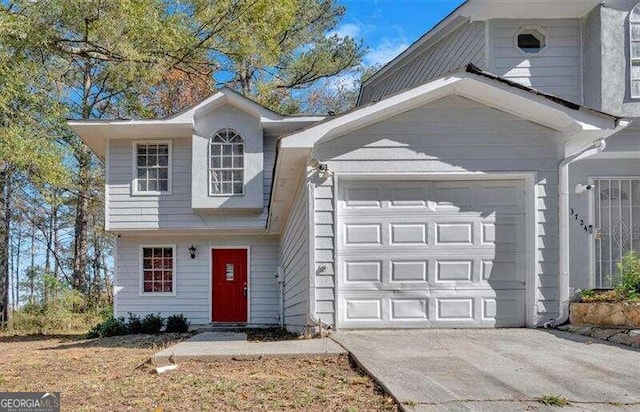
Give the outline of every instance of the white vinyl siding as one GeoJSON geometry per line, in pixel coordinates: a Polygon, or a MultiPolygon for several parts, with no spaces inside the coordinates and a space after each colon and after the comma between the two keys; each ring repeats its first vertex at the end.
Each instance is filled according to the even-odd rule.
{"type": "Polygon", "coordinates": [[[465,24],[434,45],[425,45],[420,49],[416,50],[408,57],[404,61],[400,62],[388,72],[372,80],[363,87],[359,103],[363,105],[383,98],[396,92],[414,87],[446,73],[472,63],[478,66],[483,66],[485,57],[485,26],[483,22],[476,22],[465,24]]]}
{"type": "Polygon", "coordinates": [[[288,330],[297,333],[303,333],[309,319],[308,314],[309,278],[310,274],[308,260],[308,209],[307,192],[303,187],[296,196],[281,238],[279,255],[280,265],[283,270],[284,278],[284,293],[283,297],[284,323],[288,330]]]}
{"type": "Polygon", "coordinates": [[[117,239],[116,272],[114,306],[116,316],[127,316],[128,311],[143,316],[149,313],[160,313],[164,316],[183,313],[193,325],[210,323],[211,303],[211,287],[210,246],[228,248],[249,246],[251,255],[249,281],[250,316],[249,323],[256,325],[268,324],[273,325],[278,324],[279,308],[278,287],[276,278],[278,263],[278,238],[274,236],[200,236],[196,237],[163,235],[158,234],[154,236],[123,236],[117,239]],[[176,287],[174,296],[148,294],[140,295],[140,246],[149,244],[175,244],[175,265],[176,287]],[[188,249],[193,244],[198,246],[196,258],[191,260],[188,249]]]}
{"type": "MultiPolygon", "coordinates": [[[[557,214],[558,150],[554,132],[541,126],[461,97],[452,96],[367,127],[316,147],[314,156],[327,161],[330,170],[338,174],[345,172],[387,173],[508,172],[536,172],[535,214],[537,225],[535,268],[537,279],[537,314],[534,321],[539,323],[554,318],[558,312],[558,249],[557,214]]],[[[327,266],[326,276],[335,273],[334,261],[334,223],[332,179],[328,179],[316,188],[315,201],[316,265],[327,266]]],[[[335,298],[333,283],[316,276],[316,284],[327,284],[316,291],[317,307],[335,298]]]]}
{"type": "Polygon", "coordinates": [[[523,85],[578,103],[582,103],[581,58],[581,32],[580,19],[549,19],[547,20],[490,20],[489,25],[489,51],[487,70],[495,74],[517,82],[523,85]],[[541,52],[534,54],[525,53],[517,47],[516,37],[518,33],[527,28],[536,29],[544,33],[546,46],[541,52]]]}
{"type": "Polygon", "coordinates": [[[214,215],[200,215],[193,212],[191,201],[192,176],[191,167],[191,137],[172,139],[172,191],[170,195],[159,195],[137,196],[132,195],[133,174],[131,163],[134,156],[131,141],[124,139],[111,139],[109,143],[108,170],[108,209],[106,226],[109,230],[180,229],[249,229],[262,230],[266,227],[267,211],[275,154],[276,137],[270,136],[264,138],[264,168],[263,179],[264,201],[262,213],[252,214],[231,214],[222,219],[214,215]]]}

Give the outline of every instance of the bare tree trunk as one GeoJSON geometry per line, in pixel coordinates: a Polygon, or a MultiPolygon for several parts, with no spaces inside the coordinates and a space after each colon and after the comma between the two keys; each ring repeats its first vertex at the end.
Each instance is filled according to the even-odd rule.
{"type": "Polygon", "coordinates": [[[88,200],[90,193],[90,152],[86,147],[82,146],[79,150],[79,182],[80,186],[76,206],[76,213],[74,231],[74,243],[73,270],[72,279],[74,288],[82,292],[87,292],[87,272],[88,232],[88,200]]]}
{"type": "Polygon", "coordinates": [[[30,253],[31,257],[30,262],[29,288],[29,300],[30,304],[34,304],[35,300],[34,298],[35,290],[35,257],[36,253],[35,242],[35,227],[32,223],[31,230],[31,236],[30,253]]]}
{"type": "Polygon", "coordinates": [[[5,327],[8,321],[9,315],[9,253],[10,231],[11,212],[10,203],[11,193],[10,172],[6,166],[2,164],[2,170],[0,170],[0,261],[0,328],[5,327]]]}
{"type": "MultiPolygon", "coordinates": [[[[72,283],[74,288],[82,292],[87,292],[87,276],[86,272],[87,266],[88,236],[88,215],[89,199],[91,184],[91,151],[81,142],[78,143],[75,149],[78,162],[79,191],[76,204],[76,212],[74,230],[74,243],[73,264],[72,283]]],[[[89,119],[91,116],[91,108],[89,102],[92,84],[91,67],[88,62],[84,68],[84,79],[82,102],[82,119],[89,119]]],[[[85,29],[85,39],[88,39],[88,25],[85,29]]]]}
{"type": "Polygon", "coordinates": [[[22,229],[22,222],[18,220],[16,232],[17,238],[16,243],[16,250],[15,255],[16,261],[14,269],[14,296],[13,298],[14,310],[18,308],[19,304],[20,280],[20,270],[22,243],[23,236],[22,229]]]}
{"type": "Polygon", "coordinates": [[[49,216],[47,216],[47,226],[44,231],[46,248],[45,255],[45,273],[50,274],[51,272],[51,253],[52,249],[53,227],[53,207],[52,205],[49,211],[49,216]]]}
{"type": "Polygon", "coordinates": [[[57,281],[60,275],[59,260],[58,261],[60,243],[59,238],[59,224],[58,220],[59,206],[56,198],[56,203],[52,210],[52,216],[53,244],[54,266],[53,274],[57,281]]]}

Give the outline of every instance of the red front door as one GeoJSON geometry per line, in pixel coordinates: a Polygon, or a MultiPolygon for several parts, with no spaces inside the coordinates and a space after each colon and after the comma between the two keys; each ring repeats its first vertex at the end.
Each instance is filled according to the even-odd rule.
{"type": "Polygon", "coordinates": [[[213,302],[212,307],[212,318],[214,322],[247,322],[247,249],[214,249],[212,252],[212,298],[213,302]]]}

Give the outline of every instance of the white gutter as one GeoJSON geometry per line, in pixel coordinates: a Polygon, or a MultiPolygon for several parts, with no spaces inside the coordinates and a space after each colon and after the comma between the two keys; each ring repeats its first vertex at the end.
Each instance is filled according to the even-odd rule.
{"type": "Polygon", "coordinates": [[[315,186],[313,182],[307,182],[308,217],[308,223],[307,228],[308,234],[308,270],[309,278],[308,315],[312,326],[321,326],[327,329],[332,329],[332,325],[325,322],[317,316],[316,312],[315,277],[316,276],[315,263],[315,186]]]}
{"type": "Polygon", "coordinates": [[[569,213],[570,209],[569,204],[569,165],[575,162],[595,155],[601,152],[605,149],[606,145],[605,139],[600,139],[587,148],[577,153],[565,158],[559,165],[559,236],[559,314],[557,318],[549,321],[544,324],[544,328],[551,328],[565,323],[569,317],[570,291],[570,234],[569,213]]]}

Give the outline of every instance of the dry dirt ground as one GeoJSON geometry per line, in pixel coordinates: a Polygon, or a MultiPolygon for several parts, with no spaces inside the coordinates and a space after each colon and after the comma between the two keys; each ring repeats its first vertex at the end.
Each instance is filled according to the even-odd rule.
{"type": "Polygon", "coordinates": [[[397,410],[397,405],[368,378],[352,368],[347,357],[334,357],[322,359],[268,359],[256,361],[225,361],[205,363],[195,362],[180,364],[178,369],[161,376],[151,373],[151,365],[146,363],[152,353],[189,335],[166,335],[155,336],[143,335],[84,340],[79,336],[0,336],[0,391],[60,391],[63,410],[161,410],[168,411],[249,409],[314,409],[319,408],[333,410],[397,410]]]}

